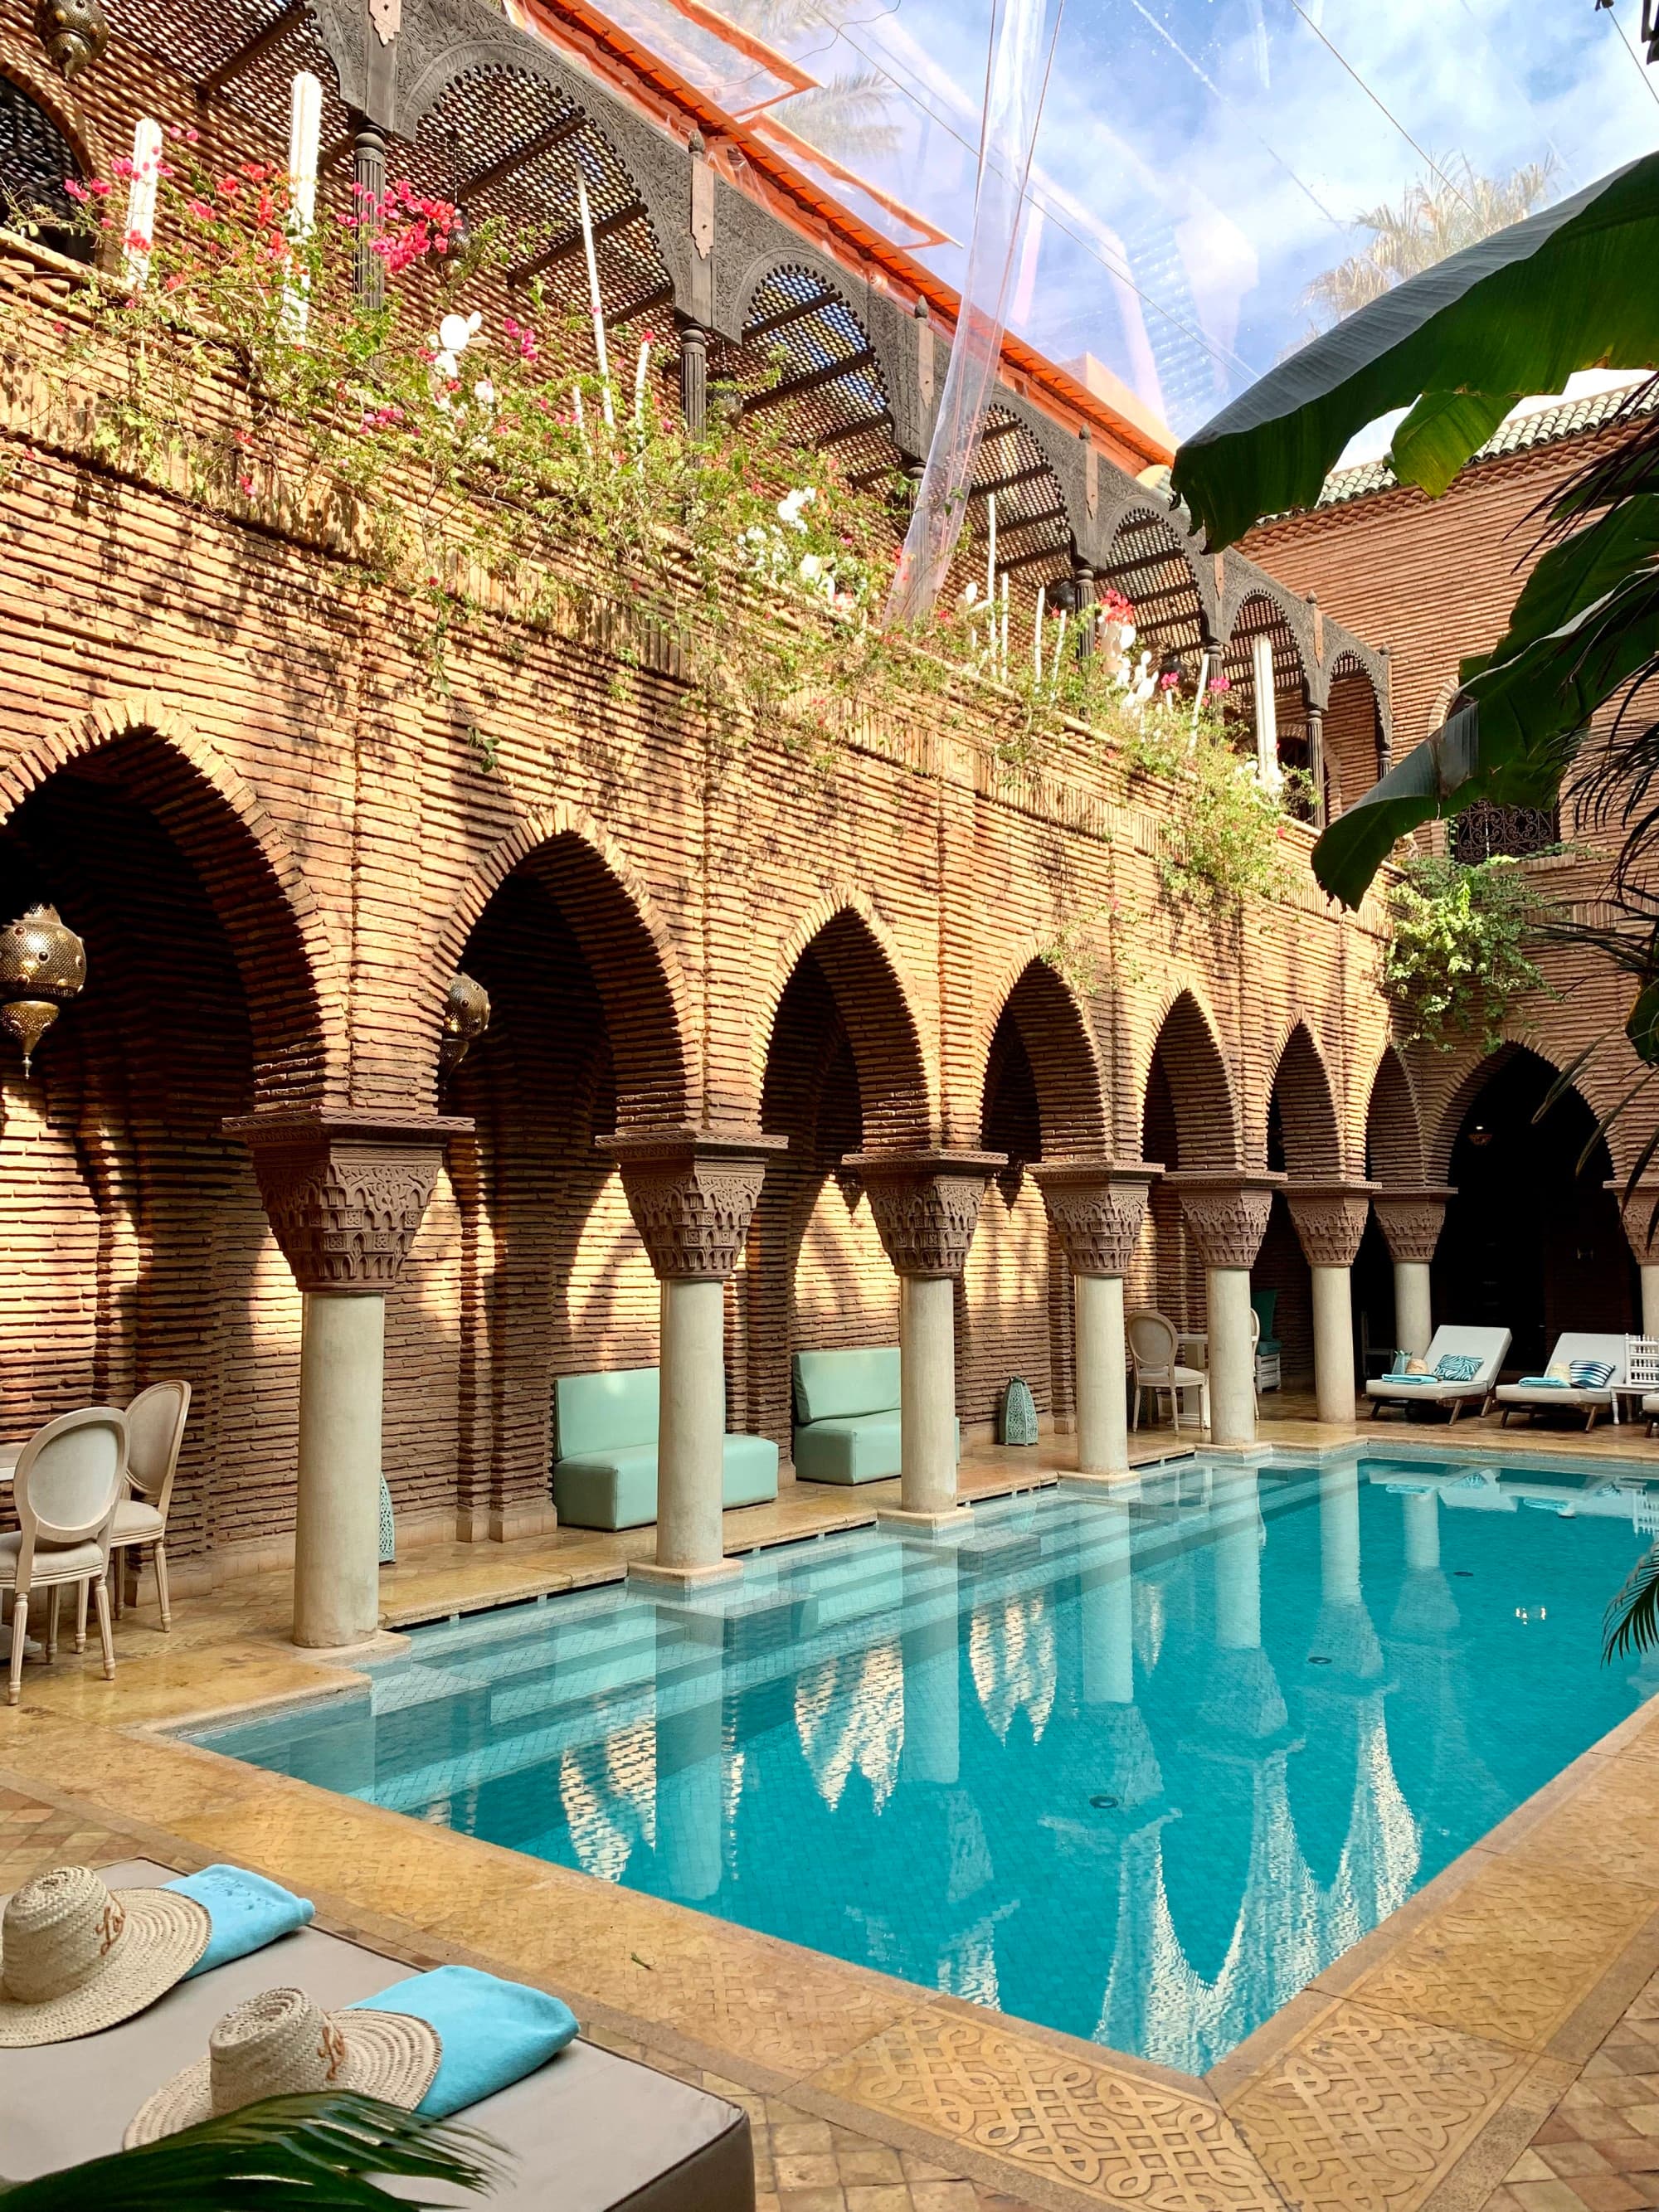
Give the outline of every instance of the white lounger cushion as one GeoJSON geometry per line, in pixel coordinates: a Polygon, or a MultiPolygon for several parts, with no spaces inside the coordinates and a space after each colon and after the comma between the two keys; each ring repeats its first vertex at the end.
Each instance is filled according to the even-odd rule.
{"type": "Polygon", "coordinates": [[[1432,1403],[1484,1395],[1491,1389],[1510,1346],[1510,1332],[1499,1328],[1446,1324],[1437,1329],[1425,1358],[1431,1370],[1443,1356],[1455,1355],[1474,1356],[1482,1362],[1477,1374],[1467,1382],[1429,1381],[1416,1382],[1400,1377],[1384,1377],[1367,1381],[1367,1395],[1403,1401],[1419,1400],[1432,1403]]]}
{"type": "Polygon", "coordinates": [[[1625,1375],[1626,1339],[1621,1335],[1566,1333],[1559,1337],[1546,1366],[1570,1366],[1578,1361],[1598,1361],[1613,1366],[1609,1386],[1597,1390],[1566,1385],[1540,1385],[1518,1382],[1499,1386],[1496,1395],[1499,1403],[1543,1408],[1558,1403],[1578,1407],[1607,1407],[1612,1403],[1612,1385],[1622,1382],[1625,1375]]]}

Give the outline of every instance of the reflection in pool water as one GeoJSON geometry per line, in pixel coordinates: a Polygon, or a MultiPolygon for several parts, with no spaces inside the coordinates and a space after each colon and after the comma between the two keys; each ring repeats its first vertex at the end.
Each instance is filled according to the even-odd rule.
{"type": "Polygon", "coordinates": [[[1640,1481],[1428,1453],[1358,1455],[1324,1466],[1280,1459],[1178,1462],[1107,1493],[1069,1487],[977,1510],[969,1533],[948,1542],[866,1530],[757,1556],[739,1581],[689,1600],[615,1587],[416,1632],[412,1656],[374,1670],[372,1690],[198,1738],[234,1755],[1193,2072],[1210,2065],[1659,1684],[1599,1661],[1599,1619],[1651,1525],[1640,1481]]]}

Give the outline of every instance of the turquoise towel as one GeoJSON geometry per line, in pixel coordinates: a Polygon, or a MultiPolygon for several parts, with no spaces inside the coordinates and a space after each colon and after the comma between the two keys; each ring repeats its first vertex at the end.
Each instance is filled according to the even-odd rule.
{"type": "Polygon", "coordinates": [[[310,1923],[314,1906],[266,1878],[228,1864],[216,1864],[163,1886],[191,1898],[208,1911],[211,1925],[209,1942],[202,1958],[184,1978],[187,1979],[258,1950],[281,1936],[310,1923]]]}
{"type": "Polygon", "coordinates": [[[1565,1379],[1555,1376],[1533,1376],[1520,1377],[1517,1387],[1534,1389],[1565,1389],[1571,1387],[1565,1379]]]}
{"type": "Polygon", "coordinates": [[[424,2020],[437,2031],[442,2048],[439,2070],[417,2110],[427,2116],[444,2118],[481,2101],[540,2068],[577,2036],[579,2024],[567,2005],[544,1992],[465,1966],[449,1965],[412,1978],[360,2002],[362,2008],[405,2014],[424,2020]]]}

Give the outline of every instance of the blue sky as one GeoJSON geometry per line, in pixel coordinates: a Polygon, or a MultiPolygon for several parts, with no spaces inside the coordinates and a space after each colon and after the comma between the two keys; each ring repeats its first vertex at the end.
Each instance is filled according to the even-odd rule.
{"type": "MultiPolygon", "coordinates": [[[[1462,154],[1489,176],[1553,155],[1559,197],[1659,144],[1659,70],[1644,70],[1632,54],[1638,0],[1597,12],[1588,0],[1066,0],[1014,289],[1013,327],[1056,360],[1092,353],[1182,432],[1193,428],[1299,338],[1309,320],[1299,295],[1310,277],[1357,248],[1352,217],[1426,173],[1425,158],[1462,154]]],[[[860,164],[883,187],[963,240],[969,231],[990,0],[818,0],[842,29],[822,22],[787,44],[817,77],[874,66],[890,82],[899,149],[860,164]]],[[[947,281],[960,279],[961,250],[945,245],[920,253],[947,281]]]]}

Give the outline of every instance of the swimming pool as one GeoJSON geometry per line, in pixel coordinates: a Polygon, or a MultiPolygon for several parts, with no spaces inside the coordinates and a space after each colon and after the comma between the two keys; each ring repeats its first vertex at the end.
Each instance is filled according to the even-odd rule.
{"type": "Polygon", "coordinates": [[[861,1530],[753,1556],[740,1578],[689,1599],[617,1585],[415,1632],[410,1656],[372,1669],[372,1688],[192,1737],[220,1751],[1191,2072],[1201,2072],[1659,1685],[1659,1674],[1599,1662],[1601,1612],[1659,1520],[1659,1492],[1613,1466],[1507,1461],[1403,1447],[1321,1462],[1283,1457],[1175,1462],[1109,1493],[1067,1486],[975,1509],[970,1532],[949,1542],[861,1530]]]}

